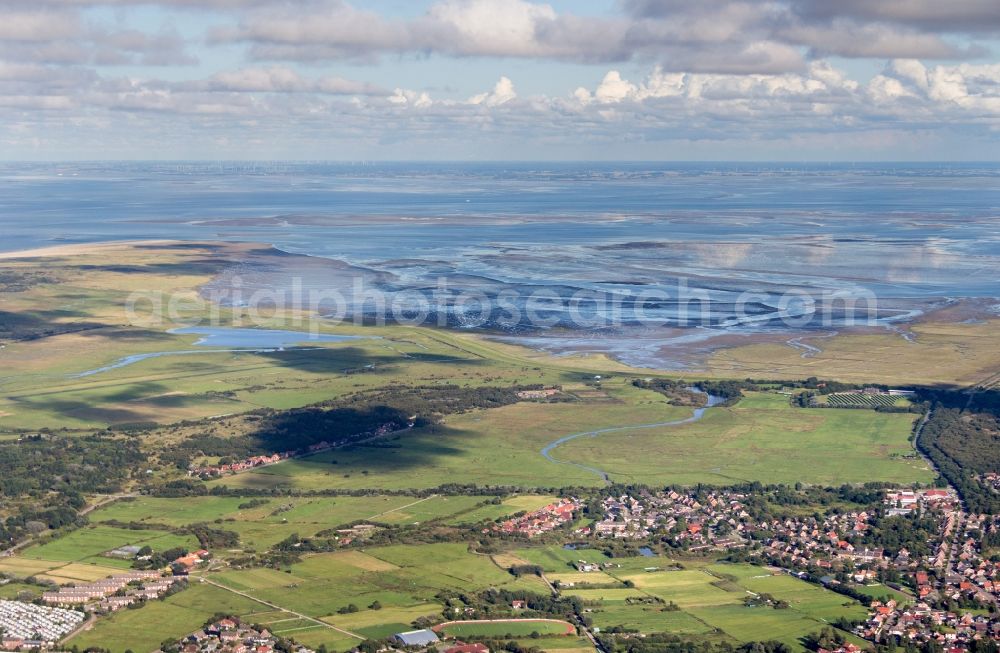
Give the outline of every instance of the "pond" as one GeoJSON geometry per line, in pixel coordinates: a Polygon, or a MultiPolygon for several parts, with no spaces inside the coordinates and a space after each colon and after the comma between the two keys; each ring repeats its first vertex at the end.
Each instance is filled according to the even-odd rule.
{"type": "Polygon", "coordinates": [[[169,333],[176,335],[196,335],[203,336],[193,344],[204,348],[199,350],[179,350],[142,353],[123,357],[107,365],[71,375],[71,378],[82,378],[129,366],[145,360],[167,356],[179,356],[205,353],[214,351],[222,353],[235,353],[239,352],[256,353],[276,352],[292,348],[304,348],[303,343],[334,343],[367,338],[363,336],[353,336],[322,334],[284,330],[226,327],[186,327],[170,330],[169,333]]]}

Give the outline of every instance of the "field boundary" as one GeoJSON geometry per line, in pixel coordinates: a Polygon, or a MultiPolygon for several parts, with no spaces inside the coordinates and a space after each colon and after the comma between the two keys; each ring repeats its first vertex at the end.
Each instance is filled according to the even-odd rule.
{"type": "Polygon", "coordinates": [[[567,631],[562,636],[577,635],[576,627],[564,620],[540,618],[532,618],[520,619],[510,618],[508,619],[498,619],[462,620],[450,621],[435,625],[430,629],[436,633],[439,633],[450,626],[463,625],[488,624],[503,623],[516,623],[520,624],[533,623],[550,623],[564,625],[567,631]]]}

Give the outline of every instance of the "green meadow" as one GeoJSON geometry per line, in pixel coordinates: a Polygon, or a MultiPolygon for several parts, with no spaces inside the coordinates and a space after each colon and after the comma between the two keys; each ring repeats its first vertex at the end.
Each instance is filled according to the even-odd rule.
{"type": "Polygon", "coordinates": [[[787,397],[779,394],[751,393],[733,407],[709,409],[701,421],[666,428],[618,432],[573,440],[555,450],[554,456],[607,471],[614,482],[658,485],[667,483],[688,484],[705,483],[722,485],[746,481],[793,484],[800,481],[819,484],[861,483],[874,480],[900,483],[931,482],[934,476],[922,460],[902,457],[913,452],[909,441],[914,415],[846,409],[801,409],[790,406],[787,397]]]}
{"type": "Polygon", "coordinates": [[[535,511],[558,500],[556,496],[546,495],[517,495],[505,499],[499,504],[486,505],[458,515],[449,520],[448,524],[473,524],[485,521],[494,521],[518,513],[535,511]]]}
{"type": "Polygon", "coordinates": [[[543,593],[547,587],[536,577],[516,579],[485,556],[469,553],[467,544],[449,544],[404,545],[377,548],[362,552],[356,550],[327,554],[311,555],[283,570],[267,569],[229,570],[213,575],[213,580],[229,588],[332,624],[348,626],[376,626],[400,609],[440,612],[440,606],[433,607],[440,591],[474,591],[491,587],[523,588],[543,593]],[[337,612],[353,604],[362,610],[358,613],[342,615],[337,612]],[[383,610],[365,610],[377,601],[383,610]]]}
{"type": "MultiPolygon", "coordinates": [[[[497,505],[482,505],[493,500],[491,496],[435,495],[425,497],[376,495],[353,497],[282,497],[257,500],[263,504],[241,510],[240,505],[247,505],[251,498],[206,496],[175,499],[143,496],[118,501],[91,513],[90,521],[99,526],[74,533],[49,545],[30,550],[28,555],[47,556],[85,555],[82,559],[115,548],[121,544],[103,548],[112,542],[143,543],[159,548],[168,541],[164,531],[134,531],[109,527],[107,522],[144,523],[180,528],[194,523],[207,522],[213,527],[238,532],[242,546],[261,550],[274,545],[293,534],[303,537],[311,537],[323,531],[361,521],[379,524],[414,525],[435,520],[451,523],[474,523],[480,521],[480,514],[508,515],[522,510],[524,506],[540,506],[552,501],[552,497],[512,497],[497,505]]],[[[227,552],[221,551],[215,554],[225,557],[227,552]]]]}
{"type": "Polygon", "coordinates": [[[446,417],[441,425],[413,431],[394,440],[400,447],[374,450],[363,447],[347,448],[289,461],[214,481],[209,485],[225,485],[231,488],[266,488],[285,487],[304,490],[326,488],[381,488],[392,489],[436,487],[446,483],[470,483],[527,487],[544,487],[552,485],[602,485],[602,479],[593,473],[574,466],[549,461],[539,453],[547,444],[566,435],[604,428],[669,421],[690,416],[690,409],[669,406],[659,395],[619,382],[604,389],[601,398],[554,404],[526,402],[500,408],[474,411],[446,417]]]}
{"type": "Polygon", "coordinates": [[[626,427],[678,420],[690,416],[690,409],[669,406],[657,394],[619,383],[601,390],[608,401],[585,400],[560,404],[521,403],[501,408],[450,416],[440,425],[404,434],[394,441],[399,447],[373,450],[362,447],[349,448],[285,462],[210,483],[235,488],[287,488],[305,490],[328,488],[427,488],[451,482],[546,487],[556,479],[560,485],[602,485],[602,479],[584,466],[607,471],[614,482],[652,484],[721,484],[755,480],[767,483],[794,483],[800,481],[831,484],[877,480],[900,483],[929,482],[933,475],[922,460],[903,456],[913,453],[909,438],[914,416],[852,409],[801,409],[790,406],[785,395],[753,392],[733,407],[709,409],[702,420],[682,425],[630,430],[626,427]],[[540,450],[558,438],[576,433],[623,426],[624,430],[573,439],[551,451],[558,463],[543,458],[540,450]]]}
{"type": "Polygon", "coordinates": [[[124,529],[101,525],[90,525],[76,530],[50,542],[29,548],[22,553],[24,558],[58,562],[92,562],[99,565],[128,567],[131,563],[102,556],[101,554],[126,545],[149,546],[158,551],[179,547],[192,549],[197,548],[198,542],[193,536],[178,536],[165,531],[124,529]]]}

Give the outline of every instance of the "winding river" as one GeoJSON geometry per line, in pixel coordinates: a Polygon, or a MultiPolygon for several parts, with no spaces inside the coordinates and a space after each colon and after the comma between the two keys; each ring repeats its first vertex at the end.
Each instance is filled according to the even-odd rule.
{"type": "Polygon", "coordinates": [[[707,409],[726,402],[724,398],[708,394],[706,406],[695,409],[690,417],[682,419],[656,423],[613,427],[571,434],[559,438],[546,445],[540,452],[542,456],[553,463],[573,466],[598,475],[606,482],[610,483],[609,473],[600,469],[571,461],[561,460],[552,455],[552,451],[563,444],[575,439],[583,437],[596,437],[602,434],[634,430],[643,430],[657,428],[678,426],[695,422],[702,419],[707,409]]]}

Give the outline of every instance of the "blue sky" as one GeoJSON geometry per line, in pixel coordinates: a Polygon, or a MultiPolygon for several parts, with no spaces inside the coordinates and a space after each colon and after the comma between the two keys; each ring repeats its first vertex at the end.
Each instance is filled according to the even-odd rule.
{"type": "Polygon", "coordinates": [[[6,0],[0,9],[0,159],[184,158],[209,159],[583,159],[920,160],[997,159],[1000,122],[1000,4],[993,0],[837,0],[553,0],[370,0],[6,0]]]}

